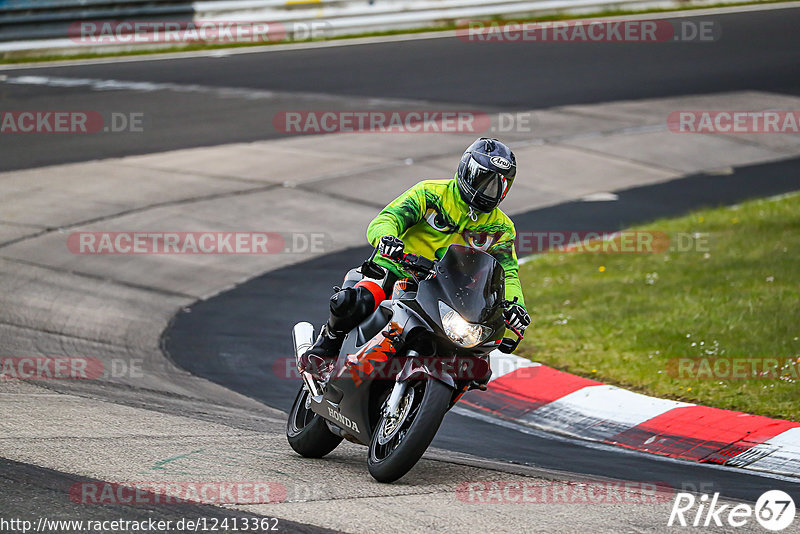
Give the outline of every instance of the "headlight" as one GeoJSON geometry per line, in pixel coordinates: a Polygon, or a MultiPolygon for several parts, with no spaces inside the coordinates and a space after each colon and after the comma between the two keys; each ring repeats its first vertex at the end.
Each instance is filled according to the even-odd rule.
{"type": "Polygon", "coordinates": [[[440,300],[439,305],[439,310],[442,323],[445,332],[450,339],[457,344],[464,347],[473,347],[479,345],[491,335],[492,329],[479,324],[468,323],[461,315],[440,300]]]}

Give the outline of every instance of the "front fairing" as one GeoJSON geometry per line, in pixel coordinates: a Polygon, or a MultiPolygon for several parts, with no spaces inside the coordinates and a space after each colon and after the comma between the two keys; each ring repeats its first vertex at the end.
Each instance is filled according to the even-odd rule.
{"type": "Polygon", "coordinates": [[[434,277],[421,281],[415,299],[418,313],[426,315],[443,331],[439,309],[439,302],[443,302],[458,313],[468,322],[485,325],[492,329],[493,333],[487,340],[500,339],[504,331],[503,310],[503,302],[505,293],[503,268],[493,257],[482,251],[459,245],[451,245],[436,265],[434,277]]]}
{"type": "MultiPolygon", "coordinates": [[[[396,366],[396,356],[406,356],[411,349],[418,351],[418,356],[450,359],[456,363],[465,354],[485,354],[504,333],[502,306],[504,291],[504,274],[501,266],[489,254],[458,245],[452,245],[435,267],[435,276],[419,283],[418,290],[394,301],[389,305],[382,328],[366,335],[357,328],[346,335],[331,378],[326,385],[322,403],[312,402],[311,409],[337,427],[350,439],[368,445],[379,417],[379,409],[398,375],[407,378],[412,375],[421,374],[443,382],[460,392],[471,377],[458,379],[438,370],[446,367],[425,362],[408,361],[396,366]],[[468,321],[482,324],[492,329],[493,333],[481,346],[461,350],[450,341],[444,332],[439,314],[439,302],[444,302],[468,321]],[[439,343],[425,345],[423,341],[438,337],[439,343]],[[429,351],[422,348],[432,346],[446,349],[429,351]]],[[[446,369],[461,368],[459,363],[446,369]]]]}
{"type": "Polygon", "coordinates": [[[396,357],[405,355],[402,350],[398,353],[398,347],[403,348],[409,332],[427,329],[426,323],[405,303],[395,301],[391,306],[391,312],[386,314],[386,322],[381,329],[373,333],[366,339],[359,335],[359,328],[347,333],[330,377],[325,385],[322,403],[312,402],[310,409],[343,430],[347,437],[365,445],[369,443],[379,417],[380,399],[384,398],[394,384],[396,375],[403,370],[405,364],[396,357]]]}

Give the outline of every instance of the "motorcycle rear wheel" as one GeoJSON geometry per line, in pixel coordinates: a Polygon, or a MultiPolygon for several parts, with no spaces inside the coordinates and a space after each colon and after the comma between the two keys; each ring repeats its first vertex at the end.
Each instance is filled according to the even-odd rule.
{"type": "Polygon", "coordinates": [[[368,457],[368,468],[371,475],[380,482],[393,482],[405,475],[420,459],[435,436],[451,401],[453,390],[436,379],[424,379],[411,383],[401,403],[400,413],[405,415],[399,423],[388,421],[385,416],[381,416],[370,443],[368,457]],[[412,406],[407,407],[403,404],[409,399],[412,406]]]}
{"type": "Polygon", "coordinates": [[[343,438],[331,432],[323,418],[312,411],[309,406],[310,400],[307,390],[302,385],[289,414],[286,429],[287,440],[294,451],[304,457],[311,458],[321,458],[334,450],[341,442],[343,438]]]}

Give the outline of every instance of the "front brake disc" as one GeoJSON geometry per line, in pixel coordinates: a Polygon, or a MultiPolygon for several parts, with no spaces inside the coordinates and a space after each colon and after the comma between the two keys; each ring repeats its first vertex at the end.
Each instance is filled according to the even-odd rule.
{"type": "Polygon", "coordinates": [[[380,445],[384,445],[390,441],[395,435],[407,418],[415,396],[415,389],[411,386],[407,391],[403,398],[398,416],[390,418],[384,417],[381,426],[379,430],[378,441],[380,445]]]}

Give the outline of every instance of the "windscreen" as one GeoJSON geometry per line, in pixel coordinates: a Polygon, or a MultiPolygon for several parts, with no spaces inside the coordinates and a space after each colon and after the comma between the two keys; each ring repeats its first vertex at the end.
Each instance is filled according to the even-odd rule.
{"type": "Polygon", "coordinates": [[[443,298],[449,305],[458,311],[468,320],[475,322],[483,319],[484,310],[492,308],[504,298],[504,271],[498,262],[489,254],[461,245],[451,245],[436,266],[436,279],[443,298]]]}

